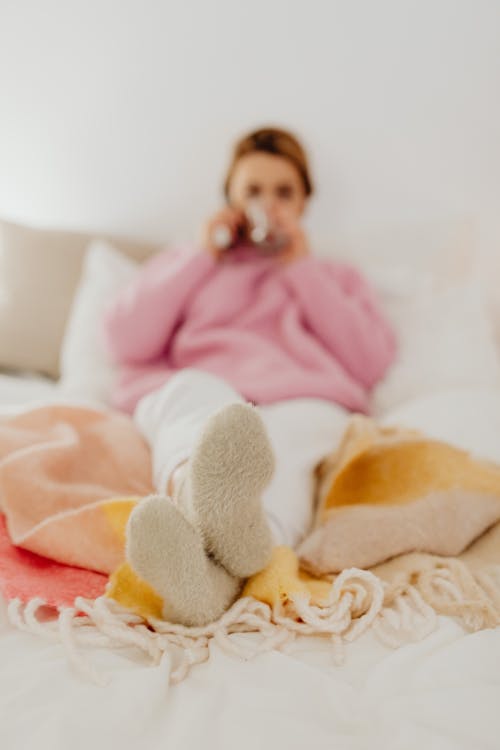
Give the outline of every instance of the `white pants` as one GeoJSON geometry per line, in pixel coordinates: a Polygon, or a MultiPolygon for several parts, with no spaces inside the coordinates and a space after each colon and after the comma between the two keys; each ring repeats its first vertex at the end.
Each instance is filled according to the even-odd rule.
{"type": "MultiPolygon", "coordinates": [[[[350,414],[339,406],[319,399],[296,399],[258,407],[277,459],[275,473],[263,496],[263,504],[277,544],[297,545],[307,531],[312,519],[314,495],[314,469],[317,463],[338,446],[350,414]]],[[[245,401],[228,383],[218,377],[193,369],[185,369],[173,376],[166,385],[141,399],[133,417],[152,450],[154,484],[158,493],[165,493],[170,476],[177,465],[188,458],[208,418],[227,404],[245,401]]]]}

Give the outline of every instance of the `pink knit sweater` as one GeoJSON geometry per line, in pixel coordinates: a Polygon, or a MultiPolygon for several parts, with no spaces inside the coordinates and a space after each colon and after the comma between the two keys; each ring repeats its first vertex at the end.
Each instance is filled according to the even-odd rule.
{"type": "Polygon", "coordinates": [[[131,412],[141,397],[165,383],[171,374],[182,368],[194,367],[223,377],[249,401],[267,403],[302,397],[316,397],[339,403],[351,410],[369,412],[369,391],[383,375],[395,354],[395,336],[383,316],[372,289],[358,272],[345,264],[309,257],[284,265],[272,258],[256,256],[247,249],[228,253],[227,260],[217,263],[205,252],[182,251],[161,253],[148,262],[130,286],[111,302],[105,316],[105,339],[111,356],[122,367],[114,396],[115,407],[131,412]]]}

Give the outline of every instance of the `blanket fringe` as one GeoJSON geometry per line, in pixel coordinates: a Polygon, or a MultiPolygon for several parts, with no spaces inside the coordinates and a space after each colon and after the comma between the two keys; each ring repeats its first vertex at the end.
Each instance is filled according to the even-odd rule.
{"type": "Polygon", "coordinates": [[[170,672],[170,683],[178,683],[186,677],[192,667],[208,660],[210,641],[214,640],[223,651],[246,661],[274,649],[287,652],[293,649],[298,636],[321,636],[329,640],[334,664],[341,664],[345,656],[345,645],[355,640],[371,628],[385,644],[396,647],[405,642],[422,638],[435,628],[436,613],[424,600],[416,588],[408,585],[391,589],[372,573],[356,569],[349,569],[340,574],[333,583],[327,600],[319,604],[312,604],[309,595],[297,594],[273,607],[250,597],[238,599],[219,620],[203,627],[189,627],[154,619],[147,620],[122,608],[117,602],[105,596],[90,600],[78,597],[72,607],[60,607],[57,618],[43,619],[40,615],[46,603],[38,597],[24,604],[18,599],[11,600],[7,609],[10,622],[20,629],[62,643],[72,666],[79,675],[99,686],[107,685],[111,676],[99,672],[82,653],[80,646],[115,648],[135,647],[148,657],[152,665],[158,665],[166,652],[172,657],[180,655],[180,662],[170,672]],[[259,634],[258,640],[233,637],[241,633],[259,634]]]}
{"type": "Polygon", "coordinates": [[[438,613],[458,618],[467,630],[472,632],[486,628],[494,627],[500,624],[500,566],[490,566],[475,570],[460,560],[453,558],[441,558],[435,567],[420,574],[414,584],[424,600],[438,613]]]}
{"type": "Polygon", "coordinates": [[[190,627],[151,618],[147,620],[125,609],[112,599],[102,596],[95,600],[76,598],[74,606],[59,608],[57,617],[42,617],[42,611],[47,605],[43,599],[35,598],[26,603],[14,598],[9,602],[7,611],[10,622],[19,629],[62,643],[72,666],[81,676],[100,686],[108,684],[110,677],[94,668],[78,647],[137,648],[156,666],[166,653],[171,658],[180,656],[180,662],[170,672],[170,683],[183,681],[192,667],[208,660],[211,639],[228,654],[246,660],[274,649],[286,652],[293,650],[298,636],[321,636],[329,640],[334,664],[341,664],[345,657],[345,646],[371,629],[385,645],[396,648],[406,643],[423,639],[436,628],[438,613],[457,617],[468,630],[473,631],[500,624],[500,565],[474,572],[459,560],[442,558],[433,568],[392,584],[385,583],[372,573],[354,568],[342,572],[333,582],[327,599],[319,604],[312,604],[309,594],[295,594],[272,607],[251,597],[239,598],[218,621],[202,627],[190,627]],[[243,633],[259,634],[259,639],[242,639],[234,636],[243,633]]]}

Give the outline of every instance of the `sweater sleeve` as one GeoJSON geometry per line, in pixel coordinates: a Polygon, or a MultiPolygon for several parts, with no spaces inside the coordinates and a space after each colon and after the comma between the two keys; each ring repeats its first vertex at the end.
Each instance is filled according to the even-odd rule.
{"type": "Polygon", "coordinates": [[[104,344],[110,355],[117,364],[141,364],[158,358],[166,349],[175,328],[181,319],[187,301],[213,267],[214,262],[208,253],[179,251],[165,251],[152,258],[140,271],[131,283],[115,298],[111,300],[105,311],[103,324],[104,344]]]}
{"type": "Polygon", "coordinates": [[[336,357],[349,373],[367,388],[373,387],[381,378],[395,357],[396,341],[394,332],[383,314],[374,292],[362,275],[352,267],[308,257],[295,262],[286,268],[285,274],[293,293],[299,301],[300,307],[306,323],[331,354],[336,357]]]}

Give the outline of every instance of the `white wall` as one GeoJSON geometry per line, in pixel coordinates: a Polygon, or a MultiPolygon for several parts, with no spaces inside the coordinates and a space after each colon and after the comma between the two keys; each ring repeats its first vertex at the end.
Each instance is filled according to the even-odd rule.
{"type": "Polygon", "coordinates": [[[145,0],[0,0],[0,215],[45,224],[114,231],[164,240],[191,237],[203,215],[217,204],[219,187],[232,140],[248,128],[267,122],[289,126],[302,135],[311,152],[318,190],[309,221],[318,236],[332,237],[388,225],[409,225],[464,216],[478,222],[478,241],[484,253],[500,255],[500,4],[499,0],[254,0],[244,3],[234,0],[157,2],[145,0]]]}

